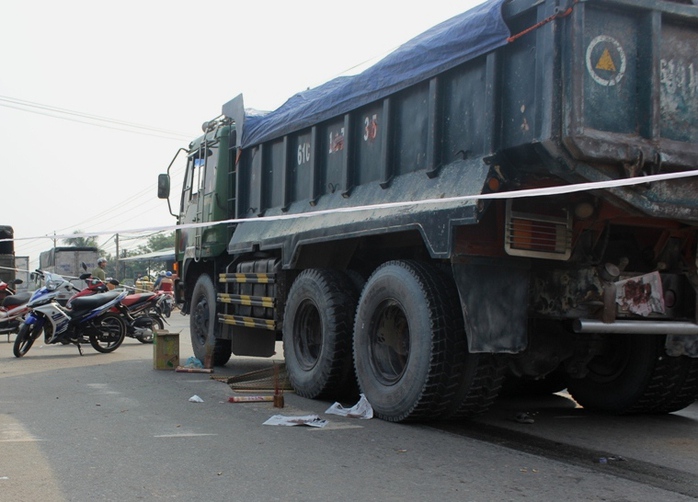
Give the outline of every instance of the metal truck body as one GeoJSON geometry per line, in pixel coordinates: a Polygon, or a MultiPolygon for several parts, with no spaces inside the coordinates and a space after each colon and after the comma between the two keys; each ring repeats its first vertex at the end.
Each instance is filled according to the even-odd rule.
{"type": "MultiPolygon", "coordinates": [[[[619,413],[668,413],[690,405],[698,395],[698,325],[696,321],[698,198],[698,7],[681,3],[619,0],[575,1],[492,0],[427,31],[359,76],[339,79],[295,96],[275,112],[258,116],[245,110],[241,95],[224,105],[222,116],[204,125],[205,135],[189,144],[187,172],[179,208],[177,296],[191,319],[192,344],[198,358],[225,365],[231,354],[271,357],[277,340],[283,340],[286,364],[295,392],[308,397],[337,397],[361,390],[382,419],[401,421],[467,417],[486,411],[507,379],[532,388],[567,389],[584,407],[619,413]]],[[[159,197],[169,196],[169,176],[160,175],[159,197]]]]}
{"type": "Polygon", "coordinates": [[[14,232],[12,226],[0,225],[0,279],[9,284],[16,278],[15,270],[15,264],[14,241],[14,232]]]}

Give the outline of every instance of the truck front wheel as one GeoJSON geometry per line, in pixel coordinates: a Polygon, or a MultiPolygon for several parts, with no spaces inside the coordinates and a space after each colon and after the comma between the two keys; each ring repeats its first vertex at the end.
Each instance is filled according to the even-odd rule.
{"type": "Polygon", "coordinates": [[[290,382],[298,395],[308,398],[319,398],[344,395],[355,388],[351,348],[351,340],[358,293],[350,278],[340,271],[320,269],[309,269],[302,272],[295,280],[290,290],[284,316],[283,341],[285,360],[290,382]]]}
{"type": "Polygon", "coordinates": [[[219,327],[216,317],[216,292],[212,280],[209,275],[204,274],[199,277],[194,287],[191,302],[190,330],[192,346],[196,358],[205,363],[208,355],[215,366],[224,366],[230,358],[232,352],[230,340],[216,339],[219,327]]]}

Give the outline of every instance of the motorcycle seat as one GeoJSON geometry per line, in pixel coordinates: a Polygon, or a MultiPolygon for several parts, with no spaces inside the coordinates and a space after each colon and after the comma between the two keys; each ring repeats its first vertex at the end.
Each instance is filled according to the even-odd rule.
{"type": "Polygon", "coordinates": [[[7,307],[21,305],[28,302],[31,296],[31,293],[19,293],[5,297],[2,302],[2,306],[7,307]]]}
{"type": "Polygon", "coordinates": [[[148,301],[156,294],[151,292],[147,292],[145,293],[140,293],[132,294],[127,296],[122,300],[122,304],[127,305],[125,306],[132,307],[144,303],[148,301]]]}
{"type": "Polygon", "coordinates": [[[100,293],[90,296],[79,297],[72,300],[72,306],[73,310],[90,310],[105,304],[119,296],[122,293],[119,291],[108,291],[110,292],[100,293]]]}

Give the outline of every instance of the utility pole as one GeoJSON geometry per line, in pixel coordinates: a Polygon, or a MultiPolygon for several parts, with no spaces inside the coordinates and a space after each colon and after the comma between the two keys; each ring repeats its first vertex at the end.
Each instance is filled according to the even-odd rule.
{"type": "Polygon", "coordinates": [[[120,262],[119,241],[119,234],[117,233],[115,237],[116,255],[116,269],[115,269],[117,276],[123,276],[123,274],[120,274],[120,262]]]}

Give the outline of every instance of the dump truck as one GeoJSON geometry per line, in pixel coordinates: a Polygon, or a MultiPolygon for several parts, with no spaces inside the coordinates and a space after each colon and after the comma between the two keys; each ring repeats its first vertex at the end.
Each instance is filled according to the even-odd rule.
{"type": "Polygon", "coordinates": [[[688,2],[633,0],[491,0],[428,30],[358,75],[338,78],[294,96],[276,110],[262,114],[246,107],[241,94],[223,105],[221,115],[203,124],[203,134],[177,153],[186,156],[187,170],[175,212],[170,201],[170,168],[158,177],[158,193],[178,219],[176,297],[189,317],[194,355],[211,365],[225,365],[232,355],[271,357],[281,341],[289,380],[299,396],[340,400],[363,393],[379,418],[394,422],[464,419],[487,411],[506,382],[516,382],[520,389],[565,389],[583,408],[617,414],[667,414],[688,407],[698,396],[697,262],[698,206],[698,7],[688,2]]]}

